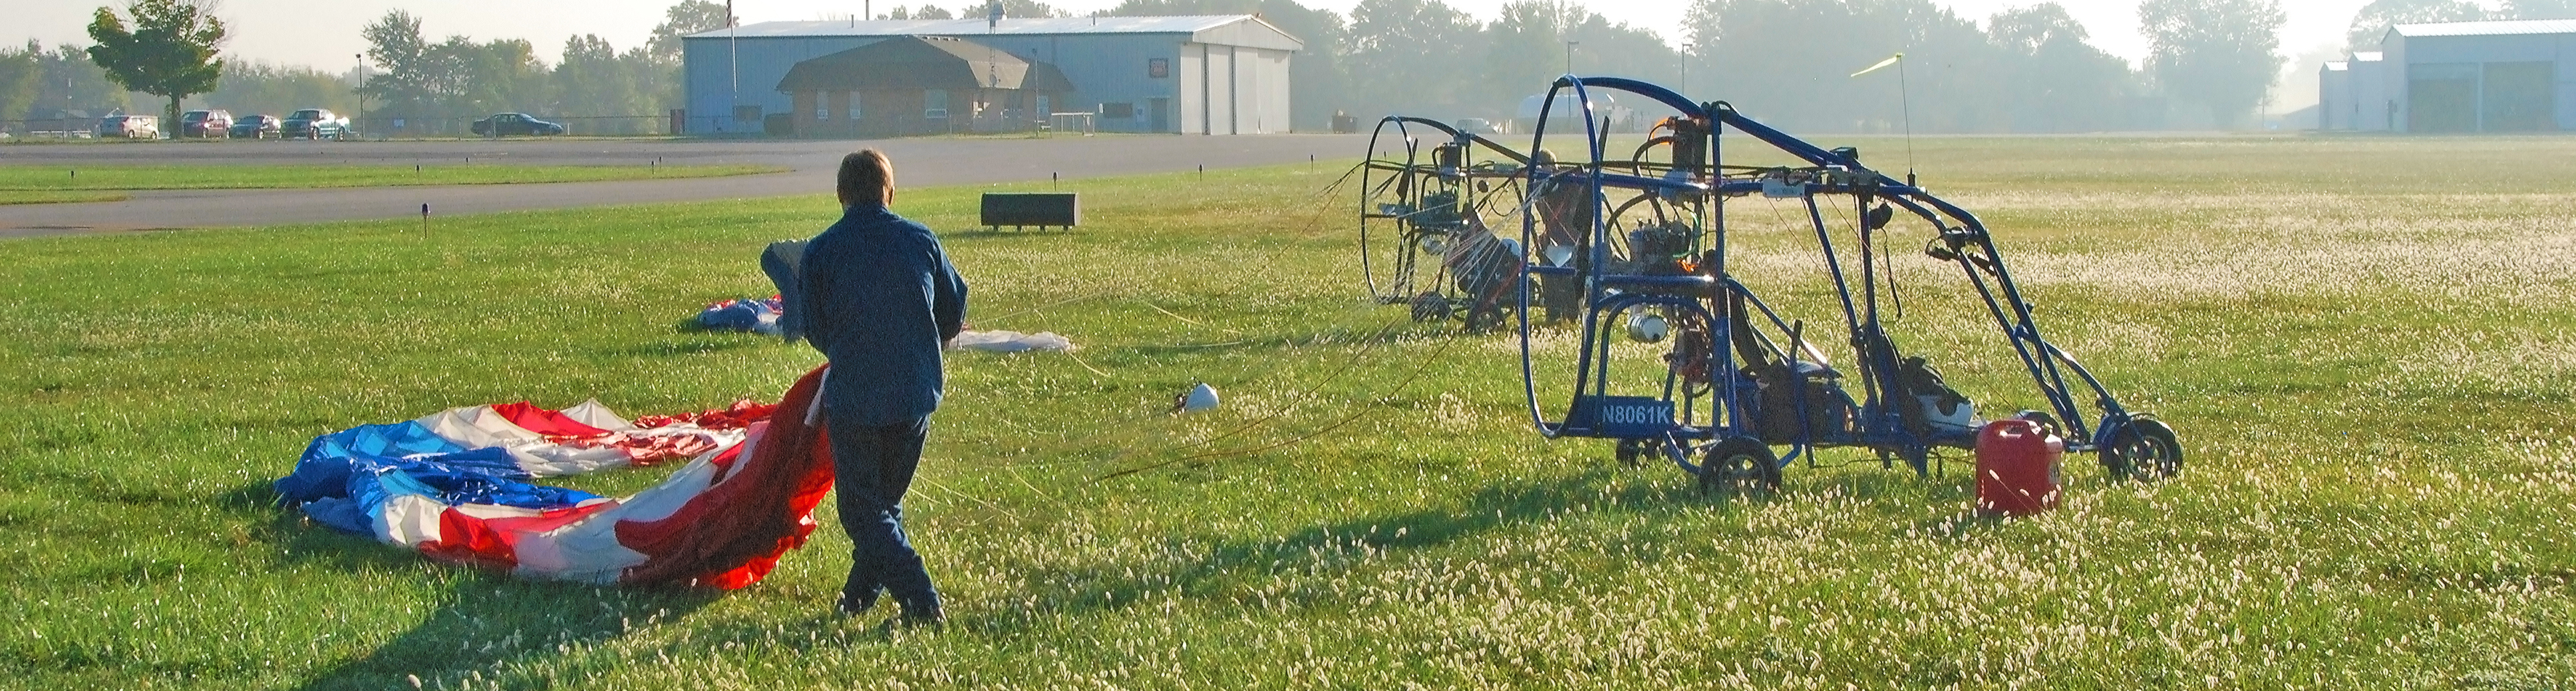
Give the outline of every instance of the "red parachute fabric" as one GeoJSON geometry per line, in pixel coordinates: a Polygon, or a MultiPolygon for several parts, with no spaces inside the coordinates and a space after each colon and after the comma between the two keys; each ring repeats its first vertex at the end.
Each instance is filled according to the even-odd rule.
{"type": "Polygon", "coordinates": [[[493,411],[517,426],[548,437],[588,437],[607,434],[608,431],[575,420],[559,411],[540,408],[529,402],[523,401],[491,405],[493,411]]]}
{"type": "Polygon", "coordinates": [[[785,400],[776,405],[762,404],[754,401],[742,400],[725,409],[675,415],[649,415],[638,418],[634,423],[639,427],[649,429],[684,423],[693,423],[708,429],[728,429],[746,427],[750,424],[768,418],[773,411],[787,407],[785,400]]]}
{"type": "MultiPolygon", "coordinates": [[[[802,545],[817,524],[810,514],[833,485],[833,465],[828,440],[817,416],[815,425],[807,425],[807,413],[814,405],[827,364],[801,377],[776,406],[736,406],[735,415],[768,417],[765,430],[754,430],[755,443],[734,446],[711,461],[719,467],[716,483],[670,516],[656,521],[622,521],[615,525],[619,543],[648,557],[644,563],[628,568],[619,580],[625,584],[679,584],[735,590],[753,584],[770,572],[785,552],[802,545]],[[743,457],[744,446],[753,447],[748,458],[743,457]]],[[[696,420],[704,427],[716,413],[709,413],[696,420]]]]}

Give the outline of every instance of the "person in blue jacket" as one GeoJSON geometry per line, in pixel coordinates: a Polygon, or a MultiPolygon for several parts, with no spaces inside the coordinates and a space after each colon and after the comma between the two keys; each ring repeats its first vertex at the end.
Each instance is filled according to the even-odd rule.
{"type": "Polygon", "coordinates": [[[821,396],[836,474],[837,506],[842,524],[854,543],[853,564],[837,607],[845,616],[864,613],[885,593],[893,596],[906,623],[944,622],[941,601],[923,564],[903,530],[901,502],[920,460],[930,417],[943,397],[942,347],[962,330],[967,289],[929,228],[889,211],[894,195],[892,164],[872,148],[845,156],[839,169],[837,191],[845,215],[806,245],[799,267],[805,338],[831,362],[821,396]]]}

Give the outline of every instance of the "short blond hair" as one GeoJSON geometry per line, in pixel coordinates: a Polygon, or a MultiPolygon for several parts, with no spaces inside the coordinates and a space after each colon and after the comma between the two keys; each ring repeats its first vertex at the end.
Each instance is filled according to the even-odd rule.
{"type": "Polygon", "coordinates": [[[888,198],[894,183],[894,172],[891,162],[880,150],[865,149],[848,155],[842,159],[837,178],[837,193],[844,203],[880,203],[888,198]]]}

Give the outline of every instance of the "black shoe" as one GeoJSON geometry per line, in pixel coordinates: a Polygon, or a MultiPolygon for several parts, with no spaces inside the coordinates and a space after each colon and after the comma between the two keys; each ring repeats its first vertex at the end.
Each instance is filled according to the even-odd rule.
{"type": "Polygon", "coordinates": [[[944,628],[946,619],[941,608],[934,606],[916,609],[907,607],[899,618],[900,625],[905,628],[939,630],[944,628]]]}
{"type": "Polygon", "coordinates": [[[875,598],[856,600],[845,597],[836,602],[836,610],[839,615],[845,617],[855,617],[860,616],[872,609],[875,603],[875,598]]]}

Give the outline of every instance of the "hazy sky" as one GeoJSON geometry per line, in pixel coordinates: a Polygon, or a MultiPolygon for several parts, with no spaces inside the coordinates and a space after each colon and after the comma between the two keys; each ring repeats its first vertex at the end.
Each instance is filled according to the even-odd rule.
{"type": "MultiPolygon", "coordinates": [[[[436,39],[457,33],[484,40],[509,37],[529,39],[549,63],[559,54],[567,36],[596,32],[621,49],[641,44],[670,2],[654,0],[327,0],[328,11],[316,12],[313,0],[225,0],[220,13],[233,29],[228,54],[257,61],[309,65],[340,72],[354,66],[365,46],[358,29],[390,9],[403,8],[423,18],[424,32],[436,39]]],[[[50,44],[87,41],[83,31],[98,0],[0,0],[0,13],[8,16],[0,38],[14,45],[32,38],[50,44]]],[[[2324,43],[2339,41],[2354,12],[2368,0],[2281,0],[2290,20],[2283,32],[2282,54],[2294,57],[2324,43]]],[[[2147,48],[2136,29],[2136,0],[2060,0],[2089,28],[2094,45],[2136,62],[2147,48]]],[[[736,13],[747,22],[812,19],[861,12],[861,3],[832,0],[736,0],[736,13]]],[[[1587,5],[1614,21],[1658,29],[1675,41],[1685,0],[1595,0],[1587,5]]],[[[2003,8],[2032,4],[2035,0],[1935,0],[1969,19],[1980,20],[2003,8]]],[[[1446,0],[1450,4],[1489,21],[1507,0],[1446,0]]],[[[1079,14],[1116,5],[1118,0],[1058,0],[1050,4],[1079,14]]],[[[1346,13],[1358,0],[1306,0],[1306,4],[1346,13]]],[[[920,4],[903,0],[875,0],[872,9],[879,13],[896,4],[920,4]]],[[[936,0],[952,10],[975,0],[936,0]]]]}

